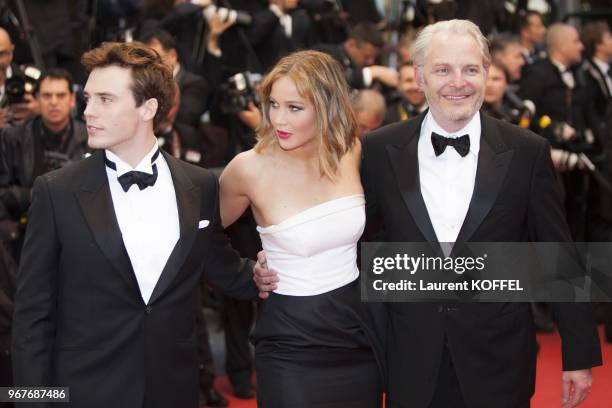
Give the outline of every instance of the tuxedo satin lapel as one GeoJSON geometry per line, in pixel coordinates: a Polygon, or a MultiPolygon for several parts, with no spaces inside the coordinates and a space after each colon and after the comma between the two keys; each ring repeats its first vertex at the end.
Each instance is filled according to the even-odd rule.
{"type": "Polygon", "coordinates": [[[457,238],[457,242],[468,242],[491,209],[500,191],[509,167],[514,151],[508,148],[498,134],[497,126],[493,120],[481,113],[482,126],[481,141],[474,190],[464,222],[457,238]]]}
{"type": "Polygon", "coordinates": [[[112,264],[117,271],[140,298],[141,296],[137,281],[126,249],[123,242],[121,233],[115,213],[104,164],[104,156],[102,151],[96,151],[91,159],[91,170],[88,178],[76,194],[78,201],[91,232],[98,246],[104,255],[112,264]]]}
{"type": "Polygon", "coordinates": [[[402,197],[414,220],[424,237],[426,241],[437,242],[437,238],[424,201],[420,189],[419,173],[418,154],[417,149],[420,126],[416,126],[416,129],[409,135],[407,144],[401,147],[390,145],[386,147],[390,162],[391,162],[402,197]]]}
{"type": "Polygon", "coordinates": [[[154,289],[150,299],[149,304],[153,303],[170,285],[181,269],[187,257],[191,251],[194,241],[198,231],[198,226],[200,211],[200,188],[194,185],[181,167],[181,163],[176,159],[165,152],[162,152],[169,166],[173,181],[176,196],[180,227],[180,237],[171,254],[154,289]]]}

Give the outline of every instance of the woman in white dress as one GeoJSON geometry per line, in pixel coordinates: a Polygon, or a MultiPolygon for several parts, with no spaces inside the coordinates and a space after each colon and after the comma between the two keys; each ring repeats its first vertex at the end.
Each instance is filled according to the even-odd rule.
{"type": "Polygon", "coordinates": [[[257,222],[269,269],[276,271],[280,278],[277,289],[261,305],[254,334],[258,405],[267,408],[303,407],[314,408],[372,408],[381,406],[382,384],[379,367],[381,348],[367,323],[365,307],[360,301],[355,248],[365,225],[365,203],[359,174],[360,152],[355,116],[350,103],[348,88],[341,65],[327,54],[314,51],[299,51],[280,60],[260,85],[263,118],[258,133],[258,142],[254,149],[238,155],[226,168],[221,177],[221,215],[224,226],[230,225],[250,206],[257,222]]]}

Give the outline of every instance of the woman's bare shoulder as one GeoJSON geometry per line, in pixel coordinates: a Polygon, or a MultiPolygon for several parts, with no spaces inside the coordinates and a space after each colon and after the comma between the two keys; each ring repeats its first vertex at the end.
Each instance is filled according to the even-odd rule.
{"type": "Polygon", "coordinates": [[[225,174],[240,178],[240,179],[247,178],[256,174],[260,171],[263,164],[261,153],[255,151],[255,149],[250,149],[250,150],[242,152],[237,155],[228,163],[223,172],[225,174]]]}

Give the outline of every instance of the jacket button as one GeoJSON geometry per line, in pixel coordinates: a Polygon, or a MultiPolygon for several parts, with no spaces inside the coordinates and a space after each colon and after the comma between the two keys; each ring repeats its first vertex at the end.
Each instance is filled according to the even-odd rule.
{"type": "Polygon", "coordinates": [[[151,314],[152,312],[152,306],[147,306],[145,310],[146,315],[147,314],[151,314]]]}

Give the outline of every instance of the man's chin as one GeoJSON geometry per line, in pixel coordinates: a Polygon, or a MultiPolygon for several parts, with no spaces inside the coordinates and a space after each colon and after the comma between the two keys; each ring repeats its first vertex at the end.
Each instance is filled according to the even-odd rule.
{"type": "Polygon", "coordinates": [[[453,110],[448,114],[448,118],[453,122],[464,121],[468,120],[472,118],[475,112],[470,108],[463,108],[465,109],[457,110],[453,110]]]}

